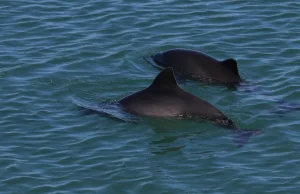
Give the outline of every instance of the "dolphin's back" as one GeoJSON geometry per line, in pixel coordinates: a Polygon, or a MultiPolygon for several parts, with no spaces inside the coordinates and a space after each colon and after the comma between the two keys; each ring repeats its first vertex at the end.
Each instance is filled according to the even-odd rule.
{"type": "Polygon", "coordinates": [[[128,96],[120,100],[119,102],[125,110],[131,113],[146,116],[160,117],[177,116],[183,114],[185,110],[185,104],[183,103],[183,99],[179,98],[172,90],[172,93],[168,93],[167,91],[157,90],[153,90],[152,88],[148,88],[128,96]]]}
{"type": "Polygon", "coordinates": [[[223,61],[219,61],[212,57],[204,53],[198,51],[182,49],[174,49],[158,53],[152,56],[152,57],[157,64],[163,67],[172,67],[177,73],[208,81],[225,82],[232,82],[232,83],[241,81],[239,74],[235,72],[237,72],[237,67],[235,60],[229,61],[233,64],[224,63],[223,61]]]}
{"type": "Polygon", "coordinates": [[[143,90],[128,96],[120,100],[119,102],[125,110],[133,114],[136,114],[144,116],[162,117],[177,116],[183,116],[200,117],[205,118],[211,120],[218,119],[222,120],[227,118],[221,111],[211,104],[183,90],[179,87],[175,89],[165,88],[166,89],[158,88],[152,88],[150,87],[143,90]]]}
{"type": "Polygon", "coordinates": [[[190,93],[189,93],[182,89],[178,86],[172,68],[167,68],[160,73],[154,80],[152,84],[147,88],[138,92],[132,94],[120,100],[119,103],[124,110],[130,113],[143,116],[162,117],[183,116],[196,117],[200,117],[208,120],[215,121],[225,121],[229,120],[221,111],[211,104],[190,93]]]}

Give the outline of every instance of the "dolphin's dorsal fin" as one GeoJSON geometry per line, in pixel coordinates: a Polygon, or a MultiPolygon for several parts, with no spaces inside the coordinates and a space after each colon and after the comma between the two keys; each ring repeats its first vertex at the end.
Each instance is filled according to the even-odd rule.
{"type": "Polygon", "coordinates": [[[170,86],[171,85],[178,86],[177,84],[176,77],[175,79],[173,68],[167,68],[163,70],[156,76],[156,77],[152,83],[151,86],[162,86],[166,85],[170,86]]]}
{"type": "Polygon", "coordinates": [[[227,59],[223,61],[222,60],[222,64],[229,69],[235,74],[239,76],[238,68],[237,63],[237,61],[231,58],[229,59],[227,59]]]}

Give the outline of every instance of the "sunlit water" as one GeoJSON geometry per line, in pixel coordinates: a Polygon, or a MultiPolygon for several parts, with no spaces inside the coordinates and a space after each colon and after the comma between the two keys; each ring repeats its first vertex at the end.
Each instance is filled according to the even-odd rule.
{"type": "Polygon", "coordinates": [[[0,193],[117,193],[257,193],[299,193],[300,186],[300,130],[299,112],[300,82],[300,10],[300,4],[296,1],[235,1],[231,0],[209,1],[117,1],[66,1],[58,0],[25,1],[7,0],[0,2],[0,81],[1,85],[0,106],[0,193]],[[236,58],[242,75],[249,83],[235,90],[186,80],[179,85],[186,90],[213,104],[229,116],[241,129],[262,129],[264,133],[254,137],[241,149],[233,145],[231,132],[209,123],[190,120],[149,119],[145,122],[124,122],[106,115],[92,114],[84,115],[72,101],[74,96],[92,103],[115,101],[131,93],[147,87],[159,71],[147,63],[142,57],[164,50],[178,47],[202,51],[218,59],[236,58]]]}

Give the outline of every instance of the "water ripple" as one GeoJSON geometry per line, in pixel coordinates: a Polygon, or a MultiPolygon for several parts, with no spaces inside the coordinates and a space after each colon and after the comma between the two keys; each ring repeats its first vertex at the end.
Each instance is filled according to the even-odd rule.
{"type": "Polygon", "coordinates": [[[0,21],[1,35],[0,42],[0,80],[1,84],[0,107],[1,124],[0,147],[0,187],[2,193],[255,193],[263,192],[274,193],[298,193],[300,179],[298,173],[300,132],[299,134],[299,67],[300,3],[293,1],[240,1],[224,0],[211,2],[170,0],[164,1],[135,1],[109,0],[97,1],[93,0],[70,2],[58,0],[29,1],[1,1],[0,21]],[[164,50],[177,47],[200,50],[222,60],[230,57],[237,59],[242,76],[250,83],[235,90],[189,81],[180,84],[184,89],[214,104],[236,122],[239,127],[247,129],[262,129],[265,133],[252,139],[243,149],[236,149],[232,143],[232,134],[208,123],[185,121],[163,121],[157,120],[135,124],[121,122],[97,115],[81,115],[69,98],[74,95],[95,102],[115,101],[150,84],[158,72],[144,61],[142,57],[164,50]]]}

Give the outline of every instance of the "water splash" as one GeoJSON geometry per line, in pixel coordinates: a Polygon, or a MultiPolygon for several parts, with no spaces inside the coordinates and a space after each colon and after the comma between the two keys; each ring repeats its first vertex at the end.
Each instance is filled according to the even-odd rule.
{"type": "Polygon", "coordinates": [[[73,96],[71,98],[72,103],[73,103],[79,107],[84,109],[90,112],[90,113],[95,112],[93,113],[103,114],[107,115],[112,118],[127,122],[135,123],[140,122],[142,122],[142,119],[136,116],[126,112],[122,111],[120,107],[117,102],[113,103],[108,102],[106,103],[98,103],[92,102],[73,96]]]}

